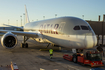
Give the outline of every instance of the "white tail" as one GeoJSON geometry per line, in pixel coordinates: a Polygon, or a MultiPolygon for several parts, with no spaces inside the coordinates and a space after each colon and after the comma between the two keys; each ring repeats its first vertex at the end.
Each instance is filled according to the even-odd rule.
{"type": "Polygon", "coordinates": [[[25,4],[25,13],[26,23],[27,23],[31,22],[29,20],[29,18],[28,14],[27,9],[25,4]]]}

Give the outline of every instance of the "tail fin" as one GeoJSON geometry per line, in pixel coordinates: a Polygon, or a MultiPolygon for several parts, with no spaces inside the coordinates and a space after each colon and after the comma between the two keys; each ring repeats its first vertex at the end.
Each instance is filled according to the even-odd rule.
{"type": "Polygon", "coordinates": [[[27,9],[25,4],[25,13],[26,23],[27,23],[31,22],[29,20],[29,18],[28,14],[27,9]]]}

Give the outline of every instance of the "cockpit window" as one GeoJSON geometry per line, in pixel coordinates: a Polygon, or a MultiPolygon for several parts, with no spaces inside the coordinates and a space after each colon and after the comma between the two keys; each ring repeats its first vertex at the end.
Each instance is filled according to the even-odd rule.
{"type": "Polygon", "coordinates": [[[80,27],[79,26],[75,26],[74,29],[75,30],[80,30],[80,27]]]}
{"type": "Polygon", "coordinates": [[[81,26],[82,30],[89,30],[87,26],[81,26]]]}
{"type": "Polygon", "coordinates": [[[91,29],[88,25],[89,30],[91,30],[91,29]]]}

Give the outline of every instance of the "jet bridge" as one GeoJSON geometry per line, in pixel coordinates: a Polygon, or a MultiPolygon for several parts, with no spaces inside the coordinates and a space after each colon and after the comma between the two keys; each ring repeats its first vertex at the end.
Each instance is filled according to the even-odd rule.
{"type": "Polygon", "coordinates": [[[94,31],[97,36],[97,45],[101,45],[101,46],[105,45],[104,41],[105,29],[105,22],[101,21],[87,21],[90,25],[94,31]]]}
{"type": "Polygon", "coordinates": [[[87,20],[86,20],[90,25],[94,31],[97,36],[97,46],[105,46],[105,41],[104,43],[105,39],[104,41],[105,29],[105,14],[103,14],[103,19],[104,20],[100,21],[100,16],[99,14],[98,21],[93,21],[89,20],[91,21],[87,20]]]}

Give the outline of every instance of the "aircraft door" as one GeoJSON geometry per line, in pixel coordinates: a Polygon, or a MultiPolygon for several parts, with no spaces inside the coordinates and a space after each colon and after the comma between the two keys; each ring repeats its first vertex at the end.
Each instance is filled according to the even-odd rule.
{"type": "Polygon", "coordinates": [[[59,29],[62,33],[64,28],[64,27],[66,23],[67,22],[61,22],[59,26],[59,29]]]}

